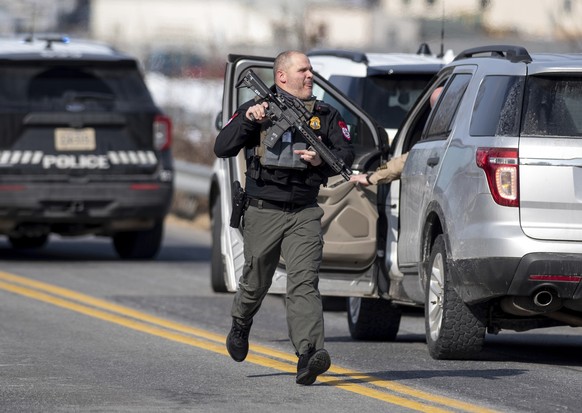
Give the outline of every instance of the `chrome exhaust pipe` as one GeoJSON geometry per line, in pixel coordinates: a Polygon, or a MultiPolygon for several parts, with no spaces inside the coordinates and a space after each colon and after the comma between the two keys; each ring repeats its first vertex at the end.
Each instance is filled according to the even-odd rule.
{"type": "Polygon", "coordinates": [[[562,301],[552,290],[542,289],[536,292],[531,296],[514,296],[504,297],[500,302],[502,310],[510,314],[521,316],[529,316],[539,314],[544,314],[557,311],[562,307],[562,301]]]}
{"type": "Polygon", "coordinates": [[[533,302],[536,306],[541,307],[546,307],[551,305],[554,299],[554,294],[551,292],[547,290],[541,290],[534,294],[533,298],[533,302]]]}
{"type": "Polygon", "coordinates": [[[504,297],[500,303],[502,310],[507,313],[519,316],[526,316],[543,315],[547,317],[561,322],[574,327],[582,327],[582,316],[575,315],[558,311],[562,306],[562,301],[553,291],[545,289],[539,290],[530,297],[512,296],[504,297]]]}

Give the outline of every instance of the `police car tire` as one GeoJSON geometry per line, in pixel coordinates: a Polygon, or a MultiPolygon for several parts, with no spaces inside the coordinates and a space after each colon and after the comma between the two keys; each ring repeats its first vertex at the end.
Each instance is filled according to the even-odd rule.
{"type": "Polygon", "coordinates": [[[349,329],[352,338],[356,340],[377,341],[394,341],[397,335],[400,323],[402,313],[401,309],[393,304],[389,301],[382,299],[378,299],[354,297],[349,297],[347,301],[348,310],[347,313],[349,329]]]}
{"type": "Polygon", "coordinates": [[[214,292],[220,293],[227,292],[227,288],[225,280],[225,270],[222,258],[221,247],[221,236],[222,222],[221,211],[220,196],[217,196],[212,206],[211,213],[211,234],[212,238],[211,251],[211,285],[214,292]]]}
{"type": "Polygon", "coordinates": [[[152,229],[146,230],[121,232],[113,235],[113,247],[121,259],[151,259],[155,257],[160,249],[163,237],[163,220],[158,220],[152,229]]]}
{"type": "Polygon", "coordinates": [[[9,237],[10,245],[15,249],[41,248],[41,247],[45,246],[48,241],[49,235],[45,234],[46,235],[35,236],[31,236],[9,237]]]}

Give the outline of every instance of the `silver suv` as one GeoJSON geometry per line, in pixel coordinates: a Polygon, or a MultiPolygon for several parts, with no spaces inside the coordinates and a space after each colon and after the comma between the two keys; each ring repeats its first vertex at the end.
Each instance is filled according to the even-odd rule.
{"type": "Polygon", "coordinates": [[[503,329],[519,331],[560,325],[582,326],[582,104],[582,55],[530,54],[524,48],[515,46],[485,46],[464,51],[445,67],[414,107],[396,137],[395,155],[410,151],[401,180],[391,185],[390,222],[393,238],[389,241],[390,297],[424,303],[428,349],[432,357],[439,359],[471,357],[481,350],[486,332],[495,334],[503,329]],[[439,86],[445,86],[435,108],[429,109],[429,95],[439,86]]]}

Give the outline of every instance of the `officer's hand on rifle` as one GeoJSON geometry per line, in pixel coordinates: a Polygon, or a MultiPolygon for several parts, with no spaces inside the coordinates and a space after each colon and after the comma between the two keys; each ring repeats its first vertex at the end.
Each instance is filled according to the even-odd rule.
{"type": "Polygon", "coordinates": [[[268,108],[268,102],[262,102],[262,103],[254,105],[248,108],[245,115],[249,120],[260,123],[264,122],[267,118],[266,113],[266,108],[268,108]]]}
{"type": "Polygon", "coordinates": [[[318,152],[317,152],[311,147],[308,148],[304,150],[294,150],[294,153],[300,156],[305,162],[309,163],[313,166],[317,166],[321,165],[323,161],[322,160],[318,152]]]}

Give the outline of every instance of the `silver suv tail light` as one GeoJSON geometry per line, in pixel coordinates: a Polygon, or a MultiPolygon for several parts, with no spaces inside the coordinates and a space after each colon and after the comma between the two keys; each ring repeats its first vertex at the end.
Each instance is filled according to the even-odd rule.
{"type": "Polygon", "coordinates": [[[511,148],[478,148],[476,154],[476,165],[485,171],[490,191],[496,203],[503,206],[519,207],[518,180],[518,150],[511,148]]]}
{"type": "Polygon", "coordinates": [[[164,150],[168,149],[171,145],[172,122],[170,118],[166,116],[160,115],[156,115],[153,125],[153,133],[154,145],[155,149],[160,150],[164,150]]]}

